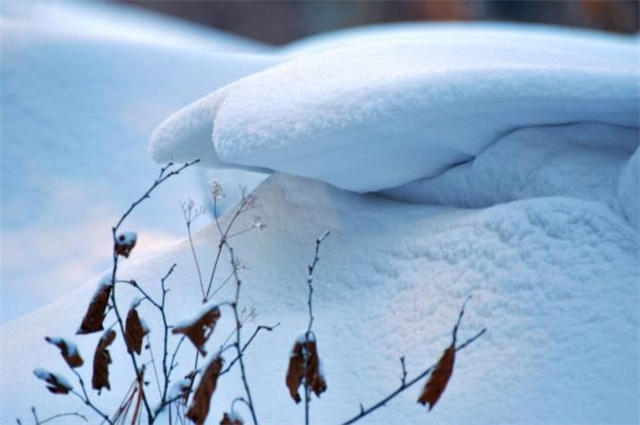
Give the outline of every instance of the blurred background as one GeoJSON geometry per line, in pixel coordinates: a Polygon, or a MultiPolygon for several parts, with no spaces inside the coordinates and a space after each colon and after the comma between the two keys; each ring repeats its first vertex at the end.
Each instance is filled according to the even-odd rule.
{"type": "Polygon", "coordinates": [[[326,31],[369,24],[405,21],[440,21],[455,20],[459,21],[480,20],[530,22],[593,28],[622,33],[636,33],[639,28],[639,2],[635,0],[433,0],[406,1],[402,0],[380,1],[201,1],[170,0],[160,1],[137,0],[118,0],[118,2],[132,5],[234,33],[272,44],[284,44],[303,37],[326,31]]]}

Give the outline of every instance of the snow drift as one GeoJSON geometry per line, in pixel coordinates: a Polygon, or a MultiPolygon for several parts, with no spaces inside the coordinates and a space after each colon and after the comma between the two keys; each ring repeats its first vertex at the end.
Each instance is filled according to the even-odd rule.
{"type": "MultiPolygon", "coordinates": [[[[263,231],[241,235],[233,241],[236,252],[251,267],[243,273],[243,302],[258,309],[257,323],[282,323],[273,333],[261,334],[248,352],[247,367],[259,414],[265,424],[299,424],[303,407],[293,405],[283,381],[292,340],[306,328],[306,266],[313,254],[314,238],[331,228],[333,234],[325,241],[315,278],[315,332],[321,343],[329,390],[312,405],[313,424],[335,423],[357,413],[359,402],[369,403],[399,384],[399,357],[405,353],[410,375],[436,360],[449,342],[451,328],[463,299],[473,293],[459,338],[466,338],[486,326],[489,333],[466,351],[461,352],[449,388],[436,408],[429,414],[414,402],[420,389],[411,390],[374,415],[367,424],[395,423],[401,410],[403,423],[441,423],[633,423],[638,415],[639,301],[636,234],[603,204],[561,197],[529,199],[475,211],[397,202],[376,196],[349,193],[316,181],[275,174],[256,191],[259,207],[253,212],[269,224],[263,231]]],[[[0,330],[3,342],[2,387],[21,389],[3,394],[2,422],[8,422],[38,400],[51,400],[43,384],[29,375],[36,365],[61,373],[65,363],[41,340],[44,334],[72,336],[96,285],[93,281],[84,288],[0,330]]],[[[148,291],[158,296],[159,280],[174,261],[180,264],[168,283],[174,295],[169,299],[169,316],[173,323],[191,316],[200,308],[200,294],[188,244],[184,243],[144,265],[123,268],[120,277],[134,277],[148,291]]],[[[214,397],[211,418],[217,419],[242,390],[237,376],[226,376],[214,397]]],[[[212,225],[197,236],[196,247],[207,268],[212,263],[217,243],[217,232],[212,225]]],[[[113,356],[112,388],[126,387],[131,377],[126,356],[113,356]]],[[[151,325],[152,346],[160,346],[160,334],[150,309],[141,304],[139,313],[151,325]]],[[[230,325],[223,316],[209,347],[217,347],[230,325]]],[[[91,353],[97,337],[73,338],[82,353],[91,353]]],[[[56,398],[56,410],[79,408],[74,399],[56,398]]],[[[119,402],[120,392],[103,392],[101,406],[119,402]]],[[[118,294],[125,306],[136,294],[123,286],[118,294]]],[[[121,335],[112,346],[112,352],[125,352],[121,335]]],[[[253,216],[242,216],[238,228],[250,227],[253,216]]],[[[182,363],[190,364],[191,347],[182,363]]],[[[217,299],[225,300],[232,293],[222,293],[217,299]]]]}
{"type": "MultiPolygon", "coordinates": [[[[486,327],[489,332],[458,357],[452,379],[437,407],[429,413],[415,403],[420,388],[408,391],[368,418],[373,424],[404,423],[635,423],[639,413],[640,303],[638,253],[638,203],[638,43],[579,31],[552,31],[524,27],[448,29],[428,26],[392,31],[377,29],[362,40],[358,34],[295,46],[268,60],[285,62],[260,71],[266,62],[245,64],[258,72],[229,84],[173,115],[154,132],[150,149],[156,161],[203,159],[203,165],[275,171],[255,192],[258,208],[238,220],[238,229],[251,227],[256,214],[268,227],[233,238],[234,251],[251,267],[242,271],[244,305],[257,308],[259,324],[282,323],[273,333],[259,335],[245,356],[258,414],[266,424],[300,424],[303,407],[292,404],[284,380],[292,340],[306,329],[307,267],[316,237],[330,229],[315,276],[314,331],[321,343],[328,390],[312,406],[313,424],[336,423],[357,413],[360,401],[367,405],[398,385],[401,372],[399,358],[405,354],[410,375],[433,363],[450,341],[450,332],[462,301],[472,293],[459,338],[463,339],[486,327]]],[[[2,342],[0,423],[9,422],[52,397],[30,373],[37,365],[58,374],[65,362],[42,340],[43,335],[72,336],[96,287],[93,282],[0,330],[2,342]]],[[[135,279],[149,293],[158,296],[160,279],[173,262],[179,265],[167,284],[172,290],[167,312],[172,324],[178,323],[200,309],[201,296],[189,244],[183,243],[144,263],[125,262],[118,276],[135,279]]],[[[236,370],[221,381],[212,403],[211,421],[215,422],[242,390],[236,370]]],[[[204,271],[212,265],[219,239],[213,224],[196,235],[195,242],[204,271]]],[[[113,389],[128,387],[131,379],[128,358],[114,355],[110,378],[113,389]]],[[[149,323],[152,347],[161,346],[161,332],[149,306],[141,303],[138,314],[149,323]]],[[[217,347],[233,322],[223,314],[208,346],[217,347]]],[[[72,339],[81,353],[91,353],[99,335],[72,339]]],[[[104,391],[99,405],[116,407],[123,394],[104,391]]],[[[58,396],[55,411],[79,409],[75,400],[58,396]]],[[[117,297],[126,306],[138,294],[122,286],[117,297]]],[[[126,348],[120,334],[110,349],[123,354],[126,348]]],[[[190,347],[178,362],[189,365],[195,351],[190,347]]],[[[227,286],[213,302],[227,300],[233,288],[227,286]]],[[[220,276],[228,273],[228,258],[222,258],[220,276]]]]}
{"type": "Polygon", "coordinates": [[[638,43],[627,40],[596,40],[588,31],[580,42],[566,31],[545,33],[524,28],[504,30],[501,38],[473,29],[468,34],[460,27],[457,39],[438,30],[416,30],[413,35],[378,37],[370,41],[352,42],[296,57],[223,87],[171,117],[156,130],[152,138],[151,151],[156,161],[202,159],[207,166],[270,169],[326,181],[340,188],[361,192],[383,190],[436,175],[456,164],[470,160],[504,136],[519,128],[581,122],[594,122],[638,128],[638,43]]]}

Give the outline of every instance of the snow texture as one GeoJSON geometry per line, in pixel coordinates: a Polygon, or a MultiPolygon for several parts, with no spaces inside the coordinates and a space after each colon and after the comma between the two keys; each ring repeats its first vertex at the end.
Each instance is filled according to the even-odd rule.
{"type": "MultiPolygon", "coordinates": [[[[416,181],[382,192],[395,199],[412,202],[431,203],[477,208],[527,198],[559,195],[603,202],[616,211],[620,211],[619,204],[629,203],[626,199],[619,201],[618,189],[621,169],[638,145],[638,129],[597,123],[575,123],[555,126],[529,127],[515,130],[504,136],[477,156],[474,160],[449,169],[435,177],[416,181]]],[[[636,183],[635,188],[636,195],[640,189],[636,183]]]]}
{"type": "MultiPolygon", "coordinates": [[[[283,384],[292,339],[304,331],[307,318],[306,265],[313,259],[314,240],[330,228],[331,234],[323,243],[314,277],[314,332],[321,347],[329,390],[311,406],[313,423],[335,423],[357,413],[360,401],[366,406],[396,388],[401,372],[399,358],[405,354],[409,378],[434,363],[448,344],[461,303],[472,293],[459,334],[461,342],[486,326],[487,334],[457,356],[455,372],[438,406],[429,413],[414,403],[421,388],[411,389],[371,416],[367,424],[397,424],[400,411],[402,424],[444,423],[505,424],[609,423],[629,424],[638,421],[638,397],[640,300],[637,233],[603,203],[564,197],[531,198],[472,211],[442,206],[403,203],[376,196],[351,193],[314,181],[275,173],[254,192],[259,201],[255,212],[269,225],[264,231],[245,233],[231,240],[236,252],[250,267],[240,272],[243,281],[242,304],[257,308],[257,324],[282,324],[271,333],[260,333],[246,353],[247,374],[262,423],[299,423],[304,409],[292,403],[283,384]]],[[[28,406],[47,399],[47,391],[27,374],[37,364],[52,365],[61,360],[42,350],[24,351],[24,347],[37,347],[43,334],[65,334],[76,327],[94,287],[89,285],[0,330],[3,360],[0,365],[4,388],[22,388],[2,396],[0,423],[28,413],[28,406]]],[[[201,308],[201,295],[187,242],[144,264],[125,263],[119,273],[133,277],[153,296],[160,296],[159,280],[174,261],[179,264],[168,283],[167,313],[170,323],[201,308]]],[[[242,390],[237,367],[223,378],[215,395],[211,417],[218,419],[242,390]]],[[[110,348],[114,359],[110,372],[112,388],[128,388],[131,376],[122,341],[119,337],[110,348]]],[[[217,230],[213,225],[194,236],[203,271],[211,268],[218,244],[217,230]]],[[[209,343],[209,348],[218,348],[234,324],[232,318],[223,314],[209,343]]],[[[178,359],[177,379],[185,376],[196,352],[189,346],[178,359]]],[[[117,405],[122,395],[114,390],[101,395],[101,406],[117,405]]],[[[122,287],[116,296],[126,305],[137,295],[132,288],[122,287]]],[[[57,398],[59,410],[82,409],[72,398],[57,398]]],[[[91,351],[96,341],[90,336],[77,340],[80,350],[91,351]]],[[[230,267],[226,254],[220,261],[219,276],[228,276],[230,267]]],[[[237,228],[250,227],[253,217],[251,213],[240,217],[237,228]]],[[[219,293],[219,300],[232,299],[234,288],[228,285],[219,293]]],[[[161,331],[150,334],[152,347],[161,347],[161,331]]],[[[141,304],[141,315],[154,318],[152,306],[141,304]]],[[[90,367],[78,370],[86,377],[90,375],[90,367]]],[[[251,334],[253,324],[246,324],[246,334],[251,334]]],[[[150,327],[162,326],[157,319],[150,327]]]]}
{"type": "Polygon", "coordinates": [[[541,33],[523,26],[502,30],[502,37],[462,28],[455,39],[436,31],[418,30],[415,37],[377,37],[372,41],[354,42],[299,56],[239,80],[212,93],[169,118],[152,135],[151,152],[156,161],[203,159],[206,166],[275,170],[325,181],[341,188],[359,192],[387,189],[438,174],[454,165],[470,160],[508,133],[523,127],[564,124],[578,122],[600,122],[619,126],[638,127],[638,69],[637,41],[614,38],[597,40],[587,31],[582,40],[566,31],[541,33]]]}
{"type": "MultiPolygon", "coordinates": [[[[147,144],[150,133],[163,119],[179,108],[221,86],[276,62],[264,47],[221,32],[211,31],[138,10],[100,2],[8,1],[0,5],[1,58],[0,67],[2,123],[0,130],[2,145],[0,183],[3,266],[0,275],[3,294],[0,310],[0,323],[43,305],[96,276],[108,266],[109,258],[103,254],[113,242],[110,230],[114,220],[158,173],[158,166],[148,159],[147,144]]],[[[182,184],[168,182],[127,221],[129,225],[145,235],[136,249],[136,259],[152,255],[182,238],[184,227],[177,203],[190,197],[200,204],[207,198],[207,184],[213,176],[226,185],[228,197],[217,206],[223,211],[239,198],[238,184],[254,188],[265,176],[238,171],[211,171],[202,169],[183,173],[182,184]]],[[[194,230],[200,229],[207,219],[201,219],[194,230]]]]}
{"type": "Polygon", "coordinates": [[[640,224],[640,148],[637,148],[622,169],[620,173],[617,194],[618,192],[619,203],[621,206],[624,214],[637,230],[640,224]]]}

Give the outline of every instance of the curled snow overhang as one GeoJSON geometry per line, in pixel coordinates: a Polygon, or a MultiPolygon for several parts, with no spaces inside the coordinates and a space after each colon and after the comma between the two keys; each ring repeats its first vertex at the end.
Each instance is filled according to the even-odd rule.
{"type": "Polygon", "coordinates": [[[515,129],[577,122],[602,123],[633,128],[638,128],[638,66],[637,43],[615,38],[598,38],[591,34],[582,38],[566,31],[532,31],[528,26],[510,26],[497,37],[495,31],[484,34],[475,27],[466,38],[462,27],[455,38],[435,29],[416,30],[415,37],[377,37],[370,42],[362,40],[297,57],[239,80],[186,107],[163,123],[152,135],[151,153],[156,161],[202,159],[205,166],[274,170],[321,180],[350,191],[363,192],[384,190],[437,175],[457,164],[468,161],[515,129]]]}

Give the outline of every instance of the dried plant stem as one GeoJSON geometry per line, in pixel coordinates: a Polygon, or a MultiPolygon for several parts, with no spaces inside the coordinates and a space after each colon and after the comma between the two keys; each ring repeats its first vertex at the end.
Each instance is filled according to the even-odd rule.
{"type": "MultiPolygon", "coordinates": [[[[245,351],[254,339],[261,330],[265,330],[270,332],[280,325],[280,322],[279,322],[272,326],[259,325],[255,330],[251,337],[247,341],[241,349],[241,354],[245,351]]],[[[219,375],[220,376],[230,371],[234,364],[238,361],[240,357],[236,356],[219,375]]]]}
{"type": "Polygon", "coordinates": [[[306,333],[305,334],[305,345],[303,350],[304,360],[304,379],[303,379],[305,399],[305,425],[309,425],[310,406],[311,394],[311,387],[309,382],[307,382],[307,370],[310,366],[310,356],[307,348],[309,345],[309,338],[312,332],[312,327],[314,320],[312,299],[314,290],[313,285],[313,274],[316,266],[319,260],[319,253],[320,247],[325,238],[331,233],[328,229],[324,234],[316,239],[314,257],[312,263],[308,265],[308,274],[307,278],[308,292],[308,300],[307,300],[309,319],[306,333]]]}
{"type": "MultiPolygon", "coordinates": [[[[407,374],[404,355],[401,359],[402,372],[401,385],[397,389],[370,407],[365,409],[361,403],[360,408],[360,413],[342,423],[342,425],[352,424],[356,422],[383,406],[392,399],[421,380],[433,371],[436,367],[437,363],[428,368],[415,377],[407,381],[407,374]]],[[[455,352],[462,350],[474,342],[486,332],[486,328],[482,330],[455,348],[455,352]]],[[[468,297],[462,305],[457,321],[453,329],[452,336],[454,346],[457,336],[457,332],[462,318],[464,314],[464,309],[470,297],[468,297]]]]}
{"type": "MultiPolygon", "coordinates": [[[[87,418],[83,415],[79,413],[75,412],[62,413],[54,415],[44,419],[40,420],[37,414],[35,407],[31,407],[31,411],[35,421],[35,425],[41,425],[59,418],[73,416],[78,417],[82,419],[86,422],[88,422],[87,418]]],[[[20,419],[16,419],[17,423],[20,425],[22,424],[20,419]]]]}
{"type": "Polygon", "coordinates": [[[74,368],[69,368],[76,376],[83,394],[80,394],[73,390],[71,392],[79,398],[84,404],[88,406],[93,410],[109,424],[113,424],[108,415],[99,409],[91,400],[86,390],[86,386],[82,377],[74,368]]]}
{"type": "MultiPolygon", "coordinates": [[[[194,160],[183,165],[171,171],[172,163],[168,164],[162,168],[158,176],[152,184],[143,195],[131,204],[131,205],[112,228],[113,247],[113,264],[111,278],[112,289],[110,293],[111,306],[115,313],[120,330],[123,336],[125,333],[124,323],[121,316],[116,299],[116,277],[117,273],[119,256],[116,250],[117,238],[117,232],[122,224],[135,208],[146,199],[150,198],[152,192],[160,185],[168,179],[178,174],[185,169],[200,161],[194,160]]],[[[152,411],[146,396],[142,394],[142,401],[148,417],[148,423],[153,424],[155,417],[152,411]]],[[[141,370],[138,366],[134,352],[128,352],[137,378],[144,373],[144,365],[141,370]]]]}
{"type": "MultiPolygon", "coordinates": [[[[225,239],[224,244],[229,252],[231,264],[233,270],[236,286],[235,296],[232,305],[236,327],[236,339],[234,345],[236,349],[238,362],[240,366],[241,373],[241,377],[247,398],[247,405],[250,411],[252,419],[254,425],[258,425],[258,421],[249,385],[243,358],[243,351],[241,339],[241,329],[242,325],[239,314],[238,307],[242,282],[239,276],[238,271],[237,263],[233,248],[232,248],[225,239]]],[[[237,217],[238,213],[233,217],[237,217]]],[[[240,211],[241,207],[237,210],[240,211]]]]}
{"type": "Polygon", "coordinates": [[[194,212],[193,208],[194,206],[193,201],[189,201],[189,202],[183,205],[183,213],[185,222],[187,229],[188,240],[196,268],[200,287],[203,299],[205,298],[205,292],[203,279],[201,269],[196,252],[193,241],[191,229],[191,225],[196,218],[201,214],[201,209],[199,209],[194,212]]]}

